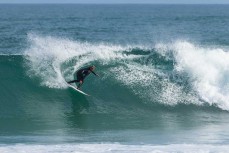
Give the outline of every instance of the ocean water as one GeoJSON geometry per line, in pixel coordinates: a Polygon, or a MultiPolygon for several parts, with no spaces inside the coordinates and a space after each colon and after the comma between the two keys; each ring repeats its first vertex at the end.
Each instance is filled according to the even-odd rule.
{"type": "Polygon", "coordinates": [[[96,152],[100,153],[115,152],[127,153],[164,152],[228,152],[229,148],[229,13],[229,5],[88,5],[66,4],[62,5],[46,4],[39,5],[21,4],[13,5],[1,4],[0,10],[0,152],[8,153],[15,152],[34,152],[96,152]],[[90,75],[85,81],[82,90],[91,95],[90,97],[81,95],[67,86],[65,82],[74,79],[74,72],[78,69],[92,64],[97,66],[95,72],[99,74],[100,78],[90,75]]]}

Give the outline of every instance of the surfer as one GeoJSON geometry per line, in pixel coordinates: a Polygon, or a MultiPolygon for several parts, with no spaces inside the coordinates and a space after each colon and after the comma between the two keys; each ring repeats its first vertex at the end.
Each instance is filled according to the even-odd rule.
{"type": "Polygon", "coordinates": [[[94,71],[96,67],[94,66],[89,66],[91,67],[83,68],[81,69],[76,72],[77,79],[72,81],[67,82],[70,84],[71,83],[79,82],[78,87],[77,85],[77,89],[81,89],[79,88],[81,87],[83,83],[85,78],[91,73],[92,73],[97,76],[100,76],[94,72],[94,71]]]}

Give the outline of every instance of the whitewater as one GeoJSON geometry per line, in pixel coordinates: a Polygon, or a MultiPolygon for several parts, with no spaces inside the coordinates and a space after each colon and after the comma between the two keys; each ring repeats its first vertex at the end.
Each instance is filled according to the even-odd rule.
{"type": "Polygon", "coordinates": [[[229,110],[228,101],[228,92],[229,58],[228,49],[224,48],[210,47],[203,47],[184,40],[179,40],[168,44],[160,43],[150,46],[130,46],[132,45],[120,46],[102,43],[96,44],[91,44],[87,42],[81,42],[47,36],[43,37],[35,34],[28,34],[28,40],[31,46],[26,49],[24,55],[28,69],[27,73],[31,77],[39,77],[41,80],[40,85],[52,88],[67,89],[66,80],[72,80],[76,70],[94,63],[98,64],[98,69],[103,69],[101,83],[106,81],[109,77],[113,79],[131,90],[134,94],[143,99],[144,102],[153,103],[157,102],[161,104],[170,105],[175,105],[180,103],[189,104],[216,106],[223,110],[229,110]]]}

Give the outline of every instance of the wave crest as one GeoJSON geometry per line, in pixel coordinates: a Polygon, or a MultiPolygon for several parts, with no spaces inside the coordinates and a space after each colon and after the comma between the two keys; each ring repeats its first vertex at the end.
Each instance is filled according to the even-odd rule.
{"type": "Polygon", "coordinates": [[[224,110],[229,110],[229,54],[227,49],[208,47],[202,47],[186,41],[177,41],[173,43],[159,43],[150,47],[142,46],[122,46],[102,43],[96,44],[57,38],[49,36],[39,36],[35,34],[28,34],[28,41],[30,45],[25,51],[27,62],[29,75],[38,77],[41,81],[41,85],[51,88],[67,88],[65,80],[71,80],[75,71],[81,67],[96,63],[103,76],[103,81],[109,81],[105,78],[113,78],[113,81],[118,82],[120,86],[123,86],[142,99],[142,102],[148,104],[157,103],[174,106],[180,103],[200,105],[206,104],[210,105],[214,105],[224,110]]]}

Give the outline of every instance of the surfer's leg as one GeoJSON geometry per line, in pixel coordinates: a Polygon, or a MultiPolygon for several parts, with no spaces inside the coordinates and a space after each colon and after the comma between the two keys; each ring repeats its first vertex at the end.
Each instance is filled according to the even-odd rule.
{"type": "Polygon", "coordinates": [[[81,73],[77,73],[76,79],[77,77],[77,79],[72,81],[66,82],[69,83],[73,83],[80,82],[80,79],[81,81],[83,77],[81,73]]]}
{"type": "Polygon", "coordinates": [[[84,80],[80,80],[78,85],[77,88],[78,89],[80,89],[81,85],[82,87],[83,81],[84,80]]]}
{"type": "Polygon", "coordinates": [[[78,86],[76,83],[77,89],[81,89],[79,88],[81,87],[83,83],[84,77],[82,73],[78,73],[77,76],[77,82],[79,82],[78,86]]]}
{"type": "Polygon", "coordinates": [[[78,81],[80,80],[75,80],[67,82],[68,83],[80,82],[78,81]]]}

